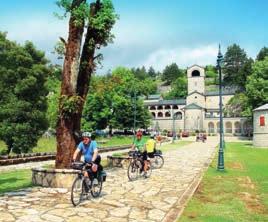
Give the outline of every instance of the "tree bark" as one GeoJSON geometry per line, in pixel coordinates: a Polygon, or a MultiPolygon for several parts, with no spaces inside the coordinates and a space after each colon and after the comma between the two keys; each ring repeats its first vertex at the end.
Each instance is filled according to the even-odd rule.
{"type": "MultiPolygon", "coordinates": [[[[80,27],[76,27],[74,24],[74,18],[71,16],[69,24],[69,35],[68,42],[66,46],[66,52],[63,70],[63,79],[61,91],[61,96],[65,95],[66,97],[76,96],[80,98],[80,102],[76,104],[77,111],[67,118],[61,112],[57,127],[57,145],[56,168],[69,168],[73,154],[79,141],[79,137],[78,135],[80,131],[82,113],[85,100],[88,93],[91,76],[95,69],[95,57],[94,57],[96,45],[98,44],[98,30],[94,29],[89,22],[82,51],[81,58],[80,57],[80,52],[83,32],[84,24],[80,27]]],[[[101,8],[101,4],[99,0],[98,0],[90,5],[90,17],[94,17],[101,8]]],[[[73,3],[80,4],[86,0],[74,0],[73,3]]]]}
{"type": "MultiPolygon", "coordinates": [[[[80,26],[75,24],[75,14],[71,13],[69,24],[69,32],[68,41],[66,45],[66,51],[62,74],[61,97],[65,95],[68,99],[73,96],[76,96],[77,80],[79,69],[79,64],[81,45],[83,35],[84,27],[84,20],[80,26]]],[[[60,108],[60,115],[57,124],[57,133],[56,131],[57,143],[56,168],[69,168],[73,153],[76,147],[77,140],[76,138],[74,126],[73,115],[69,115],[67,119],[65,115],[60,108]]],[[[72,4],[72,8],[78,7],[81,4],[87,0],[73,0],[72,4]]],[[[60,99],[60,106],[62,105],[61,103],[62,101],[60,99]]]]}

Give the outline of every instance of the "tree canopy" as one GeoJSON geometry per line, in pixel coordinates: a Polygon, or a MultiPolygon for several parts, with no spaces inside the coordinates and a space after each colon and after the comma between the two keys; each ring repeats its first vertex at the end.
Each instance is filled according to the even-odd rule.
{"type": "Polygon", "coordinates": [[[150,115],[144,106],[142,101],[139,97],[144,93],[143,83],[135,77],[131,70],[123,67],[118,67],[113,71],[111,75],[95,77],[90,89],[92,93],[88,95],[83,115],[83,128],[95,130],[98,129],[104,129],[109,126],[110,130],[115,128],[120,129],[132,129],[134,122],[134,114],[136,111],[136,127],[146,128],[150,122],[150,115]]]}
{"type": "Polygon", "coordinates": [[[185,72],[183,71],[185,70],[179,69],[179,68],[177,64],[175,63],[170,64],[172,65],[167,65],[163,71],[162,76],[162,81],[165,81],[167,85],[169,85],[177,79],[177,78],[182,77],[183,77],[185,72]]]}
{"type": "Polygon", "coordinates": [[[224,85],[235,86],[239,87],[240,89],[245,90],[245,85],[247,78],[247,76],[251,74],[252,70],[251,69],[253,61],[252,59],[248,58],[246,53],[243,48],[242,50],[239,45],[235,44],[233,44],[227,48],[227,50],[224,56],[224,65],[223,72],[224,76],[223,81],[224,81],[224,85]]]}
{"type": "Polygon", "coordinates": [[[15,42],[8,40],[5,33],[0,32],[0,95],[1,93],[0,101],[1,105],[0,114],[0,138],[7,144],[9,153],[11,150],[16,153],[24,153],[30,151],[36,144],[38,139],[47,128],[46,113],[47,106],[46,97],[48,91],[45,86],[45,82],[49,71],[47,65],[48,61],[42,51],[37,50],[32,42],[27,42],[23,45],[19,45],[15,42]]]}
{"type": "Polygon", "coordinates": [[[267,58],[268,54],[268,47],[263,47],[258,54],[256,58],[257,61],[260,61],[265,59],[266,56],[267,58]]]}

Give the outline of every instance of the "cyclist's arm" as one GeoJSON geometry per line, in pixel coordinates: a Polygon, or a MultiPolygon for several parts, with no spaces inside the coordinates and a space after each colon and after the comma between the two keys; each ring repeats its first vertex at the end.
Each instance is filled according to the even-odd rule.
{"type": "Polygon", "coordinates": [[[94,151],[92,159],[92,161],[93,163],[96,159],[98,154],[98,150],[97,147],[94,151]]]}
{"type": "Polygon", "coordinates": [[[80,150],[81,149],[77,148],[74,153],[73,156],[73,161],[76,161],[77,156],[80,151],[80,150]]]}
{"type": "Polygon", "coordinates": [[[92,141],[93,145],[92,143],[93,147],[93,153],[92,160],[93,164],[96,159],[98,154],[98,150],[97,146],[98,146],[96,142],[97,141],[92,141]]]}
{"type": "Polygon", "coordinates": [[[136,144],[132,144],[131,150],[134,151],[136,146],[134,145],[136,144]]]}

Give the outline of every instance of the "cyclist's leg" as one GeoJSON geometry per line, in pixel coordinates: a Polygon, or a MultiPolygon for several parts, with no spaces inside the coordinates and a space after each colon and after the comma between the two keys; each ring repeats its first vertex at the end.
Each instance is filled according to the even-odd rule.
{"type": "Polygon", "coordinates": [[[148,168],[147,155],[147,151],[145,151],[142,153],[143,157],[143,161],[144,169],[143,167],[144,171],[145,172],[146,172],[148,168]]]}

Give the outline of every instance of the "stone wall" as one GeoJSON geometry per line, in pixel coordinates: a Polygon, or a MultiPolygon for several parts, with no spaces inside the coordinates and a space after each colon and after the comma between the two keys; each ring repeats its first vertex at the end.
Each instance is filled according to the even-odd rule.
{"type": "Polygon", "coordinates": [[[78,170],[68,169],[51,169],[37,168],[33,168],[32,171],[32,181],[33,185],[36,185],[44,187],[60,188],[64,188],[71,189],[72,184],[75,178],[76,178],[79,171],[78,170]]]}

